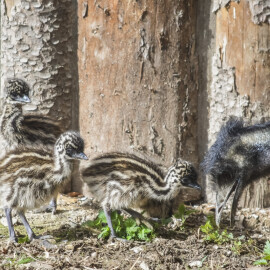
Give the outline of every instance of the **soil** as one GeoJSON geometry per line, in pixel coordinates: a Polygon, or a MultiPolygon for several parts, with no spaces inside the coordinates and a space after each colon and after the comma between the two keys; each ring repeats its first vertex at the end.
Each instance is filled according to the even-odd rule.
{"type": "MultiPolygon", "coordinates": [[[[197,211],[190,214],[184,224],[175,218],[167,225],[162,226],[156,230],[157,237],[150,242],[110,240],[98,239],[98,231],[81,226],[85,221],[95,219],[99,211],[98,207],[90,201],[85,202],[83,198],[60,195],[58,200],[59,206],[56,214],[30,212],[26,215],[31,226],[36,234],[43,235],[47,234],[52,236],[49,247],[41,240],[35,240],[30,243],[11,244],[8,240],[8,228],[0,224],[0,269],[93,269],[140,269],[144,270],[151,269],[256,269],[270,269],[266,266],[262,267],[252,265],[255,261],[261,258],[265,243],[270,237],[270,209],[243,209],[238,211],[235,228],[228,227],[228,209],[223,215],[221,232],[226,228],[228,234],[232,232],[233,238],[225,243],[209,241],[205,240],[206,235],[201,231],[200,226],[205,224],[209,215],[213,215],[214,208],[207,204],[191,207],[197,211]]],[[[18,236],[23,240],[26,235],[24,228],[15,218],[15,229],[18,236]]],[[[5,224],[5,218],[1,212],[1,223],[5,224]]]]}

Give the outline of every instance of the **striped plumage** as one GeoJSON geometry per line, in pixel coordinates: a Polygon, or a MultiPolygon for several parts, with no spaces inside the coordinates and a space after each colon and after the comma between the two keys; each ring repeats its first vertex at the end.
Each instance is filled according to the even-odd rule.
{"type": "Polygon", "coordinates": [[[84,147],[84,143],[80,136],[75,132],[70,131],[61,135],[55,144],[54,153],[50,154],[41,147],[37,148],[19,148],[8,153],[4,158],[0,160],[0,192],[1,196],[0,201],[5,210],[9,226],[10,238],[12,241],[16,241],[16,238],[11,219],[11,209],[16,210],[25,225],[29,238],[30,239],[36,238],[25,218],[24,214],[25,210],[37,208],[46,203],[57,193],[59,189],[69,178],[71,174],[73,165],[72,159],[87,159],[83,153],[84,147]]]}
{"type": "Polygon", "coordinates": [[[133,155],[121,153],[109,153],[91,160],[90,165],[82,170],[82,177],[89,187],[91,192],[100,202],[105,212],[111,231],[112,237],[115,237],[115,233],[110,223],[110,210],[130,210],[130,208],[138,208],[146,210],[153,206],[165,204],[169,202],[179,194],[180,190],[183,186],[187,186],[195,188],[200,188],[196,181],[197,175],[195,169],[189,162],[179,159],[168,171],[166,175],[154,164],[150,162],[133,155]]]}
{"type": "Polygon", "coordinates": [[[44,116],[24,115],[22,111],[22,104],[30,102],[29,95],[29,87],[24,81],[16,78],[7,80],[5,85],[6,101],[3,111],[2,116],[0,130],[7,144],[6,149],[8,151],[22,145],[26,146],[28,145],[32,146],[35,145],[39,146],[41,144],[52,150],[54,145],[54,144],[62,132],[59,124],[44,116]]]}
{"type": "MultiPolygon", "coordinates": [[[[62,131],[58,123],[44,116],[28,115],[24,115],[22,109],[22,105],[30,102],[29,94],[30,90],[26,82],[17,78],[11,78],[6,81],[5,86],[5,90],[6,100],[1,118],[0,129],[1,134],[4,139],[4,148],[6,152],[10,151],[22,146],[37,146],[44,145],[44,150],[48,149],[47,151],[51,152],[57,139],[61,135],[62,131]]],[[[57,195],[56,193],[48,208],[55,214],[56,208],[56,199],[57,195]]],[[[4,156],[4,152],[0,156],[4,156]]]]}

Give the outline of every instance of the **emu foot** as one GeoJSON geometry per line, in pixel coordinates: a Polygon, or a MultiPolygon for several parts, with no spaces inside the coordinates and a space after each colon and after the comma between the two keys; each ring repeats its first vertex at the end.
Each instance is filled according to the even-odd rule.
{"type": "Polygon", "coordinates": [[[37,213],[52,213],[54,215],[56,214],[57,208],[57,207],[50,204],[42,207],[39,207],[41,208],[35,210],[34,212],[37,213]]]}
{"type": "Polygon", "coordinates": [[[153,230],[153,225],[151,224],[151,220],[145,217],[141,214],[134,210],[130,209],[123,209],[122,211],[126,212],[128,214],[133,217],[136,221],[137,225],[140,225],[142,223],[148,227],[149,229],[153,230]]]}
{"type": "Polygon", "coordinates": [[[57,248],[57,245],[54,244],[47,240],[38,239],[34,239],[33,242],[33,243],[37,243],[39,245],[44,247],[48,249],[53,249],[57,248]]]}
{"type": "Polygon", "coordinates": [[[126,239],[125,239],[115,236],[110,236],[109,241],[112,242],[118,241],[124,243],[126,243],[130,241],[126,239]]]}
{"type": "Polygon", "coordinates": [[[45,235],[43,236],[35,236],[32,240],[32,242],[37,243],[42,246],[49,249],[52,249],[57,247],[57,245],[54,245],[56,244],[50,242],[50,239],[53,240],[53,237],[50,235],[45,235]]]}
{"type": "Polygon", "coordinates": [[[137,217],[136,222],[139,226],[142,222],[145,226],[146,224],[146,227],[152,230],[154,229],[153,225],[152,225],[150,220],[146,219],[147,218],[139,219],[137,217]]]}
{"type": "Polygon", "coordinates": [[[38,236],[34,234],[30,237],[30,241],[35,240],[43,240],[54,239],[54,237],[50,235],[42,235],[38,236]]]}
{"type": "Polygon", "coordinates": [[[17,237],[10,237],[8,241],[8,246],[19,246],[18,240],[17,237]]]}

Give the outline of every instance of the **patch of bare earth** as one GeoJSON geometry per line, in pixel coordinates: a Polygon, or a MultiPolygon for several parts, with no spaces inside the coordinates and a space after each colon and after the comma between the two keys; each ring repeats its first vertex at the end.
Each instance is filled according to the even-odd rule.
{"type": "MultiPolygon", "coordinates": [[[[212,243],[204,240],[205,235],[200,231],[200,226],[206,223],[207,215],[213,213],[210,206],[205,204],[195,208],[197,211],[189,216],[182,229],[175,220],[166,226],[163,226],[156,231],[157,236],[151,243],[132,241],[126,242],[97,239],[98,231],[80,226],[86,220],[92,220],[97,216],[99,209],[90,204],[82,205],[82,201],[77,198],[71,198],[60,195],[59,200],[59,205],[57,214],[53,216],[49,213],[27,213],[28,220],[36,234],[48,234],[54,237],[50,241],[52,248],[47,248],[38,240],[28,243],[16,244],[8,244],[8,232],[6,227],[0,225],[0,269],[111,269],[205,269],[268,269],[253,267],[253,262],[260,258],[266,240],[270,238],[269,226],[270,222],[270,210],[253,210],[243,209],[238,212],[236,225],[232,230],[228,226],[228,211],[225,211],[223,222],[229,233],[233,234],[234,240],[222,244],[212,243]],[[235,250],[235,244],[240,236],[242,245],[235,250]]],[[[25,230],[18,220],[15,227],[17,235],[25,237],[25,230]]],[[[1,220],[4,224],[4,216],[1,212],[2,218],[1,220]]]]}

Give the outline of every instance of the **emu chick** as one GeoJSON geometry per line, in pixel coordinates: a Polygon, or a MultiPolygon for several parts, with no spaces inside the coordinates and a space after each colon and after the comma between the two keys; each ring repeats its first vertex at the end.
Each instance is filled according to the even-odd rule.
{"type": "Polygon", "coordinates": [[[205,157],[202,166],[204,173],[210,176],[210,180],[216,185],[216,222],[219,226],[222,211],[232,193],[235,191],[231,209],[231,225],[233,225],[238,202],[244,188],[252,181],[270,172],[270,122],[245,127],[242,119],[235,119],[231,118],[221,129],[217,137],[216,141],[211,147],[205,157]],[[223,202],[221,204],[221,189],[230,187],[223,202]]]}
{"type": "MultiPolygon", "coordinates": [[[[22,105],[31,102],[29,95],[30,89],[27,83],[20,79],[16,78],[12,78],[7,80],[5,84],[5,91],[6,99],[1,119],[0,131],[6,143],[5,147],[6,151],[10,151],[22,146],[31,147],[35,146],[39,147],[41,145],[47,148],[50,153],[53,149],[56,141],[62,132],[59,124],[52,120],[42,115],[24,115],[22,111],[22,105]]],[[[56,201],[57,193],[56,193],[50,204],[49,208],[55,213],[57,205],[56,201]]]]}
{"type": "Polygon", "coordinates": [[[196,183],[197,175],[193,166],[188,161],[179,160],[169,169],[166,177],[156,165],[133,155],[118,153],[112,153],[100,156],[91,161],[90,165],[86,168],[82,170],[82,177],[89,187],[92,194],[100,201],[106,216],[108,224],[110,228],[112,237],[116,237],[111,220],[111,210],[124,210],[135,217],[142,218],[142,216],[131,208],[137,208],[146,209],[152,206],[166,204],[178,195],[182,187],[185,186],[200,189],[200,186],[196,183]]]}
{"type": "Polygon", "coordinates": [[[17,241],[12,222],[11,213],[12,209],[16,210],[22,221],[27,231],[30,240],[36,237],[29,225],[24,214],[26,210],[40,207],[46,203],[57,193],[59,189],[69,178],[71,174],[73,164],[72,159],[88,159],[83,153],[84,143],[80,136],[74,132],[66,132],[60,136],[55,145],[54,155],[50,155],[47,151],[43,151],[43,149],[17,149],[7,154],[4,158],[0,160],[0,203],[4,208],[7,218],[10,236],[10,241],[17,241]]]}

